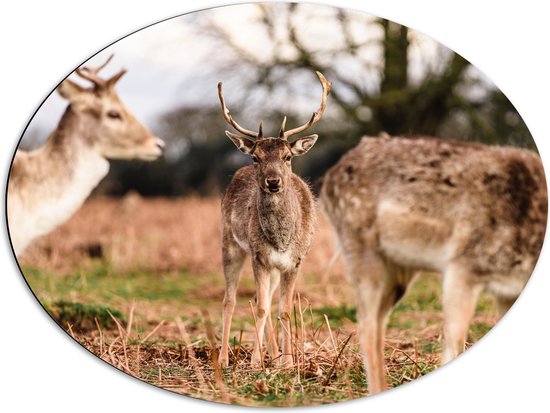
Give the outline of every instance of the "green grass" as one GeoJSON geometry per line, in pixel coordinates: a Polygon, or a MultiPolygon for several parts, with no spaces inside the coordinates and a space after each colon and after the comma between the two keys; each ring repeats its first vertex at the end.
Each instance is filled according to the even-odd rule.
{"type": "MultiPolygon", "coordinates": [[[[187,271],[156,273],[144,271],[131,271],[122,273],[114,271],[108,263],[103,262],[85,271],[83,270],[63,275],[53,274],[30,267],[23,268],[23,272],[33,291],[38,294],[55,296],[82,295],[90,296],[103,302],[109,302],[116,299],[154,301],[165,301],[180,300],[191,288],[200,286],[200,278],[191,276],[187,271]]],[[[193,297],[185,297],[193,304],[193,297]]]]}
{"type": "MultiPolygon", "coordinates": [[[[125,337],[120,337],[112,349],[121,365],[128,365],[144,381],[195,397],[220,400],[209,354],[211,347],[206,339],[204,319],[198,308],[208,309],[215,328],[219,334],[223,277],[218,274],[195,275],[186,270],[163,272],[131,271],[118,272],[107,261],[99,261],[91,268],[60,275],[30,267],[22,268],[28,283],[49,313],[65,327],[69,325],[96,354],[109,354],[108,363],[112,360],[110,345],[120,333],[111,315],[121,322],[125,330],[129,321],[129,309],[136,303],[131,332],[125,337]],[[207,386],[197,386],[196,373],[183,349],[191,343],[200,356],[200,368],[208,382],[207,386]],[[184,342],[175,322],[176,317],[184,322],[190,343],[184,342]],[[161,334],[148,335],[162,319],[166,328],[161,334]],[[101,327],[103,336],[98,338],[96,320],[101,327]]],[[[355,337],[346,349],[345,358],[338,366],[328,384],[324,384],[333,362],[332,345],[322,358],[322,374],[317,376],[303,366],[299,374],[296,370],[261,369],[251,370],[243,359],[235,371],[228,369],[223,372],[223,383],[235,403],[269,407],[325,404],[365,396],[367,391],[366,380],[355,337]]],[[[386,357],[392,361],[388,365],[388,383],[395,387],[435,370],[441,349],[441,328],[441,281],[435,274],[422,274],[390,314],[387,334],[394,337],[393,345],[386,346],[386,357]]],[[[328,317],[333,334],[340,345],[357,320],[357,308],[352,305],[325,306],[319,305],[312,308],[313,324],[307,310],[304,314],[304,324],[320,343],[328,337],[324,315],[328,317]],[[344,334],[337,329],[346,330],[344,334]]],[[[495,313],[495,300],[483,293],[476,308],[476,317],[470,325],[468,342],[476,342],[492,327],[486,316],[495,313]]],[[[246,294],[239,297],[237,314],[234,318],[231,345],[234,350],[240,343],[232,337],[241,329],[250,335],[254,328],[246,294]]],[[[253,292],[253,281],[244,279],[240,288],[253,292]]],[[[249,361],[251,341],[244,337],[242,343],[249,361]]]]}
{"type": "Polygon", "coordinates": [[[357,322],[357,308],[345,305],[343,306],[332,307],[324,306],[312,309],[313,314],[317,316],[315,319],[315,325],[317,326],[320,324],[325,323],[324,318],[325,314],[328,318],[331,326],[336,327],[342,327],[344,320],[348,320],[353,322],[357,322]]]}
{"type": "Polygon", "coordinates": [[[405,363],[401,364],[401,368],[397,374],[389,373],[389,383],[391,387],[396,387],[400,385],[413,380],[427,374],[432,371],[436,369],[436,365],[432,363],[427,363],[420,361],[416,363],[405,363]]]}
{"type": "Polygon", "coordinates": [[[71,325],[71,328],[81,331],[88,330],[97,329],[96,322],[103,328],[115,328],[116,324],[112,317],[114,317],[123,322],[125,321],[124,315],[117,309],[103,305],[91,303],[72,302],[63,300],[59,300],[52,303],[46,302],[42,302],[46,310],[57,320],[63,325],[71,325]]]}
{"type": "Polygon", "coordinates": [[[190,309],[213,304],[196,293],[198,291],[208,291],[208,284],[215,275],[198,277],[185,270],[166,272],[132,271],[122,272],[115,271],[107,261],[98,261],[93,267],[64,274],[57,274],[32,267],[23,267],[23,273],[29,285],[47,311],[63,326],[72,325],[74,329],[91,330],[96,328],[94,319],[98,319],[99,325],[106,328],[116,327],[108,311],[121,322],[125,321],[123,314],[127,314],[132,303],[139,303],[140,309],[147,309],[146,316],[137,315],[136,320],[132,327],[134,332],[142,334],[150,329],[150,324],[165,319],[180,317],[186,321],[190,327],[197,326],[200,320],[190,309]]]}
{"type": "MultiPolygon", "coordinates": [[[[352,393],[354,399],[365,394],[365,381],[362,368],[357,371],[352,370],[347,377],[334,377],[329,385],[324,385],[325,378],[317,377],[311,374],[302,374],[298,376],[296,372],[287,371],[277,372],[260,372],[246,375],[243,380],[243,376],[239,377],[240,381],[236,390],[237,395],[245,399],[254,401],[254,405],[267,407],[302,406],[317,404],[332,403],[338,401],[348,400],[352,393]]],[[[226,385],[233,386],[230,374],[225,379],[226,385]]]]}
{"type": "Polygon", "coordinates": [[[435,342],[424,342],[420,344],[420,351],[423,353],[437,353],[441,352],[441,347],[439,343],[435,342]]]}
{"type": "Polygon", "coordinates": [[[492,325],[482,322],[474,322],[470,324],[470,325],[468,333],[468,340],[472,342],[475,342],[482,338],[492,327],[492,325]]]}
{"type": "MultiPolygon", "coordinates": [[[[441,284],[440,277],[435,274],[422,274],[411,286],[401,301],[393,309],[388,320],[388,328],[404,330],[414,330],[422,326],[439,323],[442,311],[441,298],[441,284]]],[[[325,306],[314,308],[313,312],[316,316],[316,326],[323,322],[322,316],[327,315],[332,326],[341,328],[345,320],[357,323],[357,308],[353,306],[343,305],[334,307],[325,306]]],[[[482,293],[476,307],[476,314],[495,314],[495,304],[494,299],[491,295],[482,293]]],[[[469,337],[472,341],[477,341],[492,328],[489,324],[472,322],[470,326],[469,337]]],[[[433,344],[427,343],[427,349],[433,344]]]]}
{"type": "MultiPolygon", "coordinates": [[[[418,312],[428,313],[441,311],[440,294],[441,288],[436,276],[430,275],[425,275],[416,281],[401,301],[396,305],[391,314],[389,326],[399,328],[411,328],[411,321],[400,321],[400,315],[405,313],[418,312]]],[[[357,322],[357,310],[355,306],[349,306],[327,307],[325,306],[316,308],[312,311],[318,315],[326,314],[331,322],[340,327],[344,318],[353,322],[357,322]]]]}
{"type": "Polygon", "coordinates": [[[426,274],[417,278],[401,301],[398,304],[395,309],[397,313],[405,311],[436,312],[441,311],[440,294],[441,296],[441,284],[438,276],[431,274],[426,274]]]}

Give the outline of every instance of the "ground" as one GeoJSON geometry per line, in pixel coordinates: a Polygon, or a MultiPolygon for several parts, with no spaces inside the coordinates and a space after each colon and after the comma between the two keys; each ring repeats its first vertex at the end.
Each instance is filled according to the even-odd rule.
{"type": "MultiPolygon", "coordinates": [[[[121,199],[93,198],[67,223],[32,244],[20,261],[27,282],[44,307],[67,332],[93,353],[123,371],[147,382],[174,392],[219,402],[259,406],[287,406],[324,404],[366,396],[368,389],[355,333],[355,306],[352,288],[347,284],[341,258],[332,266],[328,264],[334,254],[331,228],[321,215],[315,243],[304,264],[298,286],[292,325],[294,367],[280,370],[267,354],[261,368],[250,368],[250,357],[255,335],[254,319],[251,304],[254,298],[254,286],[248,262],[240,286],[232,330],[230,367],[221,371],[216,363],[221,331],[221,308],[224,286],[221,270],[219,199],[184,198],[180,199],[143,199],[135,194],[121,199]]],[[[406,383],[437,368],[442,339],[439,275],[426,273],[421,275],[390,316],[385,347],[388,382],[393,387],[406,383]]],[[[469,331],[468,346],[480,339],[496,322],[496,310],[492,296],[482,295],[469,331]]],[[[276,326],[276,306],[274,302],[273,313],[276,326]]]]}

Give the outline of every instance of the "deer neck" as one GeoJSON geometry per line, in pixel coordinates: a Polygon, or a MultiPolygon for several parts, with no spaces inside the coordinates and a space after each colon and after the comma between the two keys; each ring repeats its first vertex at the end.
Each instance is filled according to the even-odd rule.
{"type": "Polygon", "coordinates": [[[82,204],[91,192],[108,172],[109,168],[109,163],[94,146],[91,131],[93,127],[91,115],[74,113],[69,106],[63,116],[57,129],[53,131],[44,147],[40,150],[41,177],[42,181],[40,185],[47,193],[48,202],[42,202],[42,204],[51,206],[49,208],[56,211],[54,221],[63,221],[72,215],[82,204]]]}
{"type": "Polygon", "coordinates": [[[286,251],[290,245],[298,225],[298,203],[297,196],[291,185],[288,185],[282,192],[274,194],[267,194],[258,187],[258,213],[260,225],[264,236],[273,247],[279,251],[286,251]]]}
{"type": "Polygon", "coordinates": [[[49,232],[72,216],[83,203],[90,193],[108,172],[109,164],[94,147],[91,132],[93,128],[92,120],[85,115],[75,114],[69,106],[58,126],[52,133],[43,147],[29,153],[22,153],[16,157],[12,168],[13,176],[10,177],[8,211],[10,225],[18,229],[12,238],[17,255],[35,238],[49,232]]]}
{"type": "Polygon", "coordinates": [[[108,162],[99,152],[93,143],[94,139],[91,132],[96,128],[93,121],[93,115],[77,113],[69,105],[61,119],[59,125],[52,133],[43,149],[44,156],[48,159],[51,166],[49,173],[60,183],[69,183],[78,178],[83,186],[90,185],[96,180],[94,187],[108,172],[108,162]],[[87,175],[88,179],[82,180],[83,176],[87,175]]]}

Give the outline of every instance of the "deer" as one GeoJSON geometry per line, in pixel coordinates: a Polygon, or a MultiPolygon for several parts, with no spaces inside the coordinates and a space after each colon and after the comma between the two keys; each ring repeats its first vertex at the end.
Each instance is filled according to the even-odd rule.
{"type": "Polygon", "coordinates": [[[388,314],[403,296],[419,271],[439,272],[442,276],[443,336],[444,340],[441,364],[448,362],[464,351],[468,329],[480,292],[487,291],[495,295],[499,316],[503,315],[518,297],[532,273],[542,247],[547,217],[547,191],[543,167],[539,156],[533,151],[505,146],[499,147],[420,136],[412,137],[382,135],[376,137],[365,137],[324,174],[320,198],[321,207],[332,225],[343,254],[348,277],[355,287],[358,309],[358,333],[370,394],[375,394],[387,389],[384,360],[384,337],[388,314]]]}
{"type": "Polygon", "coordinates": [[[81,206],[93,190],[109,171],[109,159],[139,159],[151,162],[163,154],[165,143],[144,127],[125,106],[113,87],[126,72],[123,68],[109,79],[99,78],[99,72],[113,59],[112,55],[99,67],[84,66],[76,69],[76,75],[91,83],[91,87],[84,87],[67,78],[57,87],[57,92],[69,102],[55,130],[51,133],[43,146],[30,152],[17,150],[9,174],[7,198],[8,227],[14,252],[18,257],[34,239],[48,233],[71,217],[81,206]]]}
{"type": "Polygon", "coordinates": [[[262,343],[266,326],[268,337],[268,350],[272,360],[278,359],[279,348],[273,334],[273,326],[271,318],[271,304],[274,293],[280,283],[279,300],[279,318],[282,329],[282,345],[279,363],[282,367],[292,365],[293,360],[290,342],[290,318],[296,282],[300,266],[310,247],[316,224],[316,205],[309,186],[296,174],[292,172],[292,159],[306,154],[314,145],[318,138],[316,134],[301,137],[291,142],[289,138],[305,131],[321,119],[325,111],[331,84],[320,72],[315,72],[322,86],[322,98],[320,106],[306,124],[286,131],[286,115],[283,120],[277,137],[263,136],[263,121],[256,132],[241,127],[230,114],[225,104],[221,81],[218,85],[218,93],[224,118],[240,135],[228,131],[224,132],[240,151],[252,157],[253,164],[245,166],[236,171],[223,195],[221,203],[222,227],[222,259],[225,284],[222,321],[223,327],[219,363],[223,368],[229,365],[228,344],[232,318],[236,303],[237,288],[246,256],[250,254],[256,289],[256,338],[251,360],[252,366],[263,365],[262,343]]]}

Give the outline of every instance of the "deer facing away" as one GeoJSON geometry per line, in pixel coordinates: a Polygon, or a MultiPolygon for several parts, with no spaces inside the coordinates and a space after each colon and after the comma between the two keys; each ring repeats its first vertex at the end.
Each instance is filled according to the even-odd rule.
{"type": "Polygon", "coordinates": [[[97,73],[111,61],[112,55],[104,64],[96,68],[84,67],[75,70],[78,75],[92,83],[92,87],[84,88],[68,79],[64,80],[57,90],[69,103],[56,129],[52,132],[44,146],[32,152],[17,151],[9,175],[7,202],[8,221],[11,239],[16,255],[20,254],[33,239],[49,232],[69,218],[82,204],[93,189],[107,173],[110,167],[107,159],[131,159],[154,160],[163,153],[164,142],[155,136],[141,124],[123,104],[114,89],[115,84],[125,74],[124,69],[108,79],[101,79],[97,73]]]}
{"type": "Polygon", "coordinates": [[[331,85],[320,72],[316,72],[323,89],[321,105],[306,124],[285,132],[286,117],[282,123],[279,137],[264,137],[261,122],[259,132],[247,130],[238,125],[229,114],[224,101],[221,81],[218,85],[219,96],[224,117],[229,124],[244,136],[225,131],[227,135],[241,152],[251,156],[254,164],[239,169],[225,191],[222,201],[222,258],[226,285],[223,306],[223,327],[221,351],[219,360],[222,367],[226,367],[229,361],[228,346],[231,322],[236,302],[236,295],[238,283],[246,254],[251,256],[256,289],[257,338],[252,355],[252,364],[262,364],[262,344],[266,323],[268,336],[268,350],[273,359],[278,357],[278,346],[274,338],[270,311],[272,297],[280,282],[279,314],[282,330],[282,352],[280,364],[287,365],[292,363],[290,340],[290,318],[295,284],[301,262],[308,251],[313,236],[316,220],[315,202],[309,188],[302,179],[292,172],[291,161],[293,157],[303,155],[309,151],[317,140],[318,135],[311,135],[289,142],[288,138],[307,129],[322,117],[331,85]]]}
{"type": "Polygon", "coordinates": [[[386,388],[383,348],[386,319],[391,309],[404,294],[416,271],[423,270],[441,272],[443,277],[444,345],[442,361],[447,362],[463,351],[469,324],[480,292],[485,289],[495,294],[501,315],[511,306],[520,293],[533,270],[542,246],[547,218],[547,192],[543,168],[540,159],[534,152],[508,147],[491,147],[479,144],[447,141],[424,137],[411,138],[385,136],[374,138],[366,137],[326,173],[321,193],[322,207],[333,225],[343,252],[349,277],[356,287],[358,306],[358,327],[361,350],[365,361],[370,393],[378,393],[386,388]]]}

